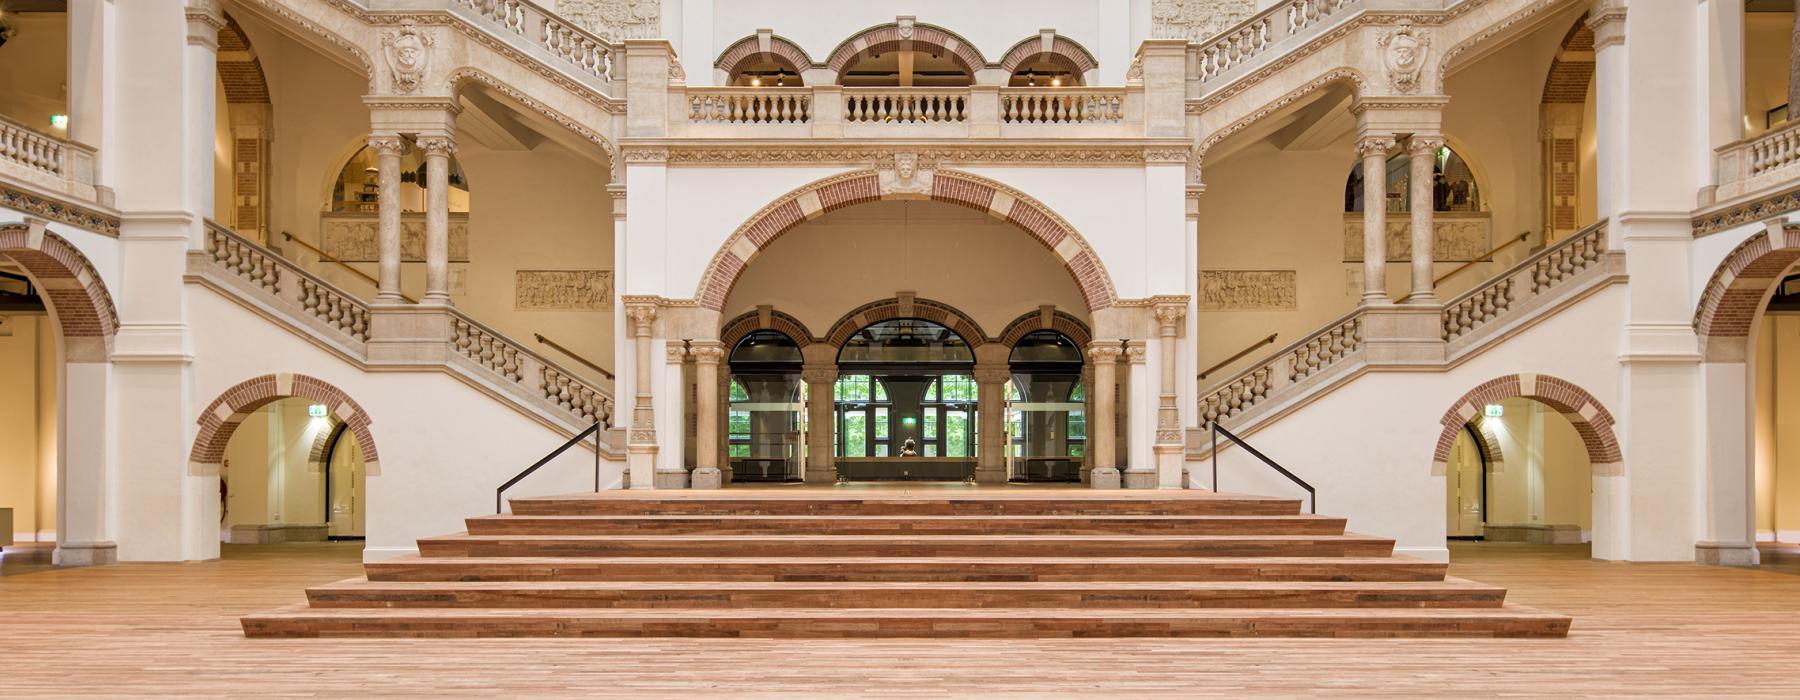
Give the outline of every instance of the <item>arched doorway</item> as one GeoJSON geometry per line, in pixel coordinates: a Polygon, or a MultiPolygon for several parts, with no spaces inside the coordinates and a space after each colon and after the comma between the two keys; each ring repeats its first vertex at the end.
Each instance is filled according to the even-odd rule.
{"type": "Polygon", "coordinates": [[[111,376],[110,353],[118,319],[113,300],[98,271],[78,248],[38,219],[22,224],[0,224],[0,295],[8,306],[0,336],[0,354],[10,369],[0,401],[13,429],[29,423],[31,428],[0,441],[10,468],[9,488],[0,489],[0,507],[13,507],[15,518],[30,512],[33,538],[55,539],[53,562],[60,565],[110,564],[117,561],[116,537],[108,495],[113,486],[107,444],[111,376]]]}
{"type": "Polygon", "coordinates": [[[775,330],[756,330],[745,335],[731,347],[728,357],[726,455],[730,482],[787,482],[803,480],[805,439],[803,419],[804,384],[801,380],[803,359],[799,344],[787,335],[775,330]]]}
{"type": "Polygon", "coordinates": [[[977,391],[973,373],[976,358],[967,339],[949,327],[923,318],[894,318],[866,325],[854,331],[841,345],[837,359],[839,375],[833,387],[835,443],[839,481],[974,481],[977,454],[977,391]]]}
{"type": "Polygon", "coordinates": [[[1009,480],[1021,482],[1056,482],[1077,483],[1081,481],[1087,454],[1087,411],[1083,373],[1084,362],[1080,344],[1058,331],[1044,329],[1030,332],[1013,344],[1008,360],[1011,377],[1007,385],[1007,449],[1009,480]]]}

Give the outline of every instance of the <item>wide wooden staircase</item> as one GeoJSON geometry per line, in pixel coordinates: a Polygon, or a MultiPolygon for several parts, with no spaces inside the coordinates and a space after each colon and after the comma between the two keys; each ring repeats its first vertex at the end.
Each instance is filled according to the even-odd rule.
{"type": "Polygon", "coordinates": [[[1107,491],[1024,488],[839,488],[700,491],[618,491],[511,501],[513,514],[468,518],[466,533],[419,540],[420,555],[366,564],[367,576],[307,590],[309,603],[244,617],[241,625],[250,637],[494,637],[517,636],[838,638],[843,637],[1017,638],[1051,637],[1432,636],[1560,637],[1567,634],[1570,618],[1505,603],[1505,589],[1446,576],[1447,565],[1392,555],[1393,540],[1346,533],[1344,518],[1300,514],[1300,501],[1191,491],[1107,491]]]}

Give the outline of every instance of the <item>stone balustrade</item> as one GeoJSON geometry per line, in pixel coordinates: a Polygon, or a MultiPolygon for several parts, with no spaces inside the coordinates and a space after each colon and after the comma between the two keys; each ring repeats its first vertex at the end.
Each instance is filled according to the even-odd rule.
{"type": "Polygon", "coordinates": [[[690,121],[704,123],[737,124],[796,124],[810,122],[812,115],[812,92],[804,88],[781,88],[738,87],[688,91],[688,112],[690,121]]]}
{"type": "MultiPolygon", "coordinates": [[[[95,151],[87,146],[32,129],[11,119],[0,117],[0,172],[39,186],[58,194],[69,195],[88,202],[97,201],[94,175],[95,151]]],[[[107,206],[111,202],[98,202],[107,206]]]]}
{"type": "Polygon", "coordinates": [[[454,7],[458,14],[502,37],[515,36],[552,59],[549,63],[569,69],[580,75],[596,79],[604,83],[623,82],[622,47],[606,41],[564,20],[547,10],[527,0],[455,0],[454,7]]]}
{"type": "Polygon", "coordinates": [[[1212,38],[1189,49],[1196,60],[1200,82],[1204,84],[1251,63],[1257,58],[1270,52],[1270,47],[1289,37],[1322,32],[1332,18],[1347,15],[1346,8],[1361,4],[1361,0],[1286,0],[1270,7],[1212,38]]]}
{"type": "Polygon", "coordinates": [[[1360,310],[1326,325],[1316,332],[1269,355],[1263,360],[1201,393],[1200,406],[1201,418],[1200,427],[1204,429],[1216,421],[1236,416],[1261,403],[1279,391],[1310,377],[1318,376],[1363,349],[1362,311],[1360,310]]]}
{"type": "Polygon", "coordinates": [[[848,123],[887,123],[910,124],[941,122],[961,122],[969,117],[969,91],[961,88],[902,88],[865,88],[844,90],[843,120],[848,123]]]}
{"type": "Polygon", "coordinates": [[[1116,123],[1124,118],[1125,92],[1123,88],[1003,88],[1000,92],[1002,122],[1010,124],[1051,124],[1116,123]]]}
{"type": "Polygon", "coordinates": [[[817,86],[797,87],[692,87],[674,84],[670,88],[669,135],[678,137],[755,138],[883,138],[906,137],[953,138],[1127,138],[1144,136],[1143,86],[1105,87],[1013,87],[917,88],[817,86]]]}
{"type": "Polygon", "coordinates": [[[1800,121],[1792,121],[1775,131],[1721,147],[1716,151],[1717,185],[1708,192],[1702,192],[1699,204],[1705,206],[1767,190],[1791,185],[1796,179],[1800,179],[1800,121]]]}
{"type": "Polygon", "coordinates": [[[1530,299],[1549,293],[1578,274],[1596,265],[1607,251],[1605,224],[1601,223],[1586,228],[1536,253],[1484,283],[1446,302],[1442,314],[1442,338],[1446,341],[1456,340],[1498,319],[1530,299]]]}
{"type": "MultiPolygon", "coordinates": [[[[367,350],[378,310],[294,263],[220,225],[208,221],[205,250],[195,254],[215,272],[236,281],[222,291],[250,294],[263,306],[301,320],[359,361],[369,361],[367,350]]],[[[542,411],[562,411],[581,426],[598,420],[610,428],[615,404],[610,393],[505,336],[452,308],[433,310],[448,317],[446,345],[451,356],[469,359],[446,364],[471,369],[487,383],[506,389],[542,411]]]]}

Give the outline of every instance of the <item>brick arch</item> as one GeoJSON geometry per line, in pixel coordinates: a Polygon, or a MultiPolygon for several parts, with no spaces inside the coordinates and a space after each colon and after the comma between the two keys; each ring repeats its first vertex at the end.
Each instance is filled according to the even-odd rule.
{"type": "Polygon", "coordinates": [[[1701,339],[1704,358],[1708,361],[1728,361],[1743,362],[1748,355],[1748,340],[1756,322],[1784,274],[1800,260],[1800,226],[1784,226],[1755,234],[1727,254],[1711,276],[1699,298],[1692,325],[1701,339]]]}
{"type": "Polygon", "coordinates": [[[230,13],[224,13],[226,25],[219,30],[217,70],[228,104],[270,104],[269,87],[258,57],[246,34],[230,13]]]}
{"type": "Polygon", "coordinates": [[[720,343],[728,354],[741,341],[752,333],[761,330],[771,330],[782,333],[799,347],[804,348],[816,342],[815,338],[800,320],[783,312],[771,310],[766,316],[759,310],[753,310],[733,318],[722,325],[720,333],[720,343]]]}
{"type": "Polygon", "coordinates": [[[320,473],[330,466],[325,463],[333,446],[333,438],[344,425],[343,420],[332,414],[325,419],[326,423],[324,428],[316,434],[308,455],[308,468],[310,473],[320,473]]]}
{"type": "Polygon", "coordinates": [[[1524,397],[1539,401],[1562,413],[1574,427],[1583,440],[1595,476],[1616,476],[1621,473],[1622,453],[1615,429],[1615,419],[1595,397],[1571,382],[1548,375],[1522,373],[1501,376],[1478,385],[1454,403],[1441,419],[1442,431],[1436,445],[1432,465],[1433,475],[1446,475],[1449,456],[1454,442],[1466,423],[1481,413],[1483,406],[1512,398],[1524,397]]]}
{"type": "Polygon", "coordinates": [[[1009,49],[1000,62],[1000,68],[1010,74],[1014,73],[1025,61],[1044,54],[1054,54],[1069,60],[1079,71],[1084,73],[1097,68],[1097,61],[1087,49],[1077,42],[1061,35],[1054,35],[1049,50],[1045,50],[1041,35],[1030,37],[1019,42],[1009,49]]]}
{"type": "Polygon", "coordinates": [[[941,324],[959,335],[972,350],[991,341],[973,319],[953,306],[932,300],[915,298],[905,299],[895,297],[865,304],[847,313],[834,323],[822,342],[840,348],[858,331],[877,322],[899,318],[918,318],[941,324]]]}
{"type": "MultiPolygon", "coordinates": [[[[861,170],[821,179],[790,192],[760,210],[728,237],[703,274],[695,297],[705,309],[722,310],[733,286],[756,255],[793,227],[828,212],[859,204],[900,197],[882,194],[877,170],[861,170]]],[[[1039,201],[1001,183],[967,173],[936,169],[929,200],[967,206],[1014,224],[1057,255],[1075,282],[1090,312],[1112,306],[1117,297],[1112,280],[1092,247],[1070,224],[1039,201]]]]}
{"type": "Polygon", "coordinates": [[[1505,469],[1504,453],[1497,435],[1490,423],[1486,421],[1478,421],[1473,424],[1476,428],[1475,432],[1479,437],[1488,462],[1490,473],[1503,473],[1505,469]]]}
{"type": "Polygon", "coordinates": [[[866,29],[840,43],[832,52],[826,62],[826,67],[838,75],[856,58],[901,49],[907,41],[915,47],[936,48],[950,57],[972,76],[988,64],[971,42],[956,34],[938,26],[920,23],[912,24],[912,36],[908,39],[903,38],[900,23],[887,23],[866,29]]]}
{"type": "Polygon", "coordinates": [[[1594,75],[1596,65],[1592,54],[1595,49],[1592,29],[1587,24],[1588,14],[1584,13],[1560,42],[1560,50],[1552,62],[1546,79],[1541,101],[1546,104],[1585,104],[1589,85],[1594,75]]]}
{"type": "Polygon", "coordinates": [[[92,262],[65,238],[44,228],[42,221],[29,224],[0,224],[0,258],[7,258],[18,264],[32,280],[43,298],[60,333],[67,362],[105,362],[110,356],[111,344],[119,323],[114,301],[92,262]]]}
{"type": "Polygon", "coordinates": [[[715,61],[714,67],[732,76],[745,64],[753,60],[763,59],[785,64],[797,73],[802,73],[815,64],[802,48],[790,40],[776,35],[770,35],[768,48],[763,48],[759,35],[752,35],[739,40],[726,48],[715,61]]]}
{"type": "Polygon", "coordinates": [[[1092,339],[1091,332],[1086,324],[1074,316],[1061,311],[1055,311],[1047,315],[1041,310],[1024,314],[1011,321],[1000,334],[997,342],[1009,347],[1016,345],[1025,336],[1038,330],[1054,330],[1067,337],[1085,352],[1092,339]]]}
{"type": "Polygon", "coordinates": [[[372,420],[367,412],[344,391],[320,379],[297,373],[275,373],[252,378],[229,388],[207,406],[197,420],[199,428],[190,451],[189,463],[191,475],[216,474],[223,460],[230,438],[242,421],[257,409],[282,398],[301,398],[328,406],[335,417],[348,425],[363,451],[366,474],[379,474],[379,454],[369,428],[372,420]]]}

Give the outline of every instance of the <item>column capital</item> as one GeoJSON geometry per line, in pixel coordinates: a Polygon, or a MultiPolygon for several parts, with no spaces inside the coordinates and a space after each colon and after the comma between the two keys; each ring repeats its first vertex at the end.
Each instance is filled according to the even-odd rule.
{"type": "Polygon", "coordinates": [[[625,307],[626,315],[631,322],[634,335],[642,337],[648,337],[658,313],[658,308],[654,303],[640,302],[628,302],[625,307]]]}
{"type": "Polygon", "coordinates": [[[1096,362],[1116,362],[1124,351],[1118,340],[1107,340],[1091,343],[1087,350],[1088,356],[1096,362]]]}
{"type": "Polygon", "coordinates": [[[1187,307],[1186,299],[1176,301],[1159,301],[1154,308],[1154,313],[1162,335],[1175,335],[1177,330],[1185,319],[1187,307]]]}
{"type": "Polygon", "coordinates": [[[457,149],[454,138],[448,134],[430,134],[420,136],[417,140],[418,145],[424,152],[427,157],[436,156],[448,157],[454,155],[457,149]]]}
{"type": "Polygon", "coordinates": [[[1625,43],[1625,23],[1627,8],[1624,0],[1595,0],[1585,22],[1594,34],[1594,46],[1597,50],[1625,43]]]}
{"type": "Polygon", "coordinates": [[[1142,365],[1147,363],[1147,342],[1140,340],[1127,341],[1128,343],[1124,350],[1124,354],[1130,364],[1137,365],[1142,365]]]}
{"type": "Polygon", "coordinates": [[[380,155],[385,156],[402,156],[410,149],[406,140],[396,133],[382,133],[380,134],[372,134],[368,139],[368,145],[380,155]]]}
{"type": "Polygon", "coordinates": [[[688,352],[693,356],[697,363],[704,365],[718,365],[725,355],[725,351],[721,342],[714,340],[694,340],[689,342],[688,352]]]}
{"type": "Polygon", "coordinates": [[[838,370],[834,367],[805,367],[802,371],[802,378],[805,383],[812,384],[831,383],[835,382],[838,377],[838,370]]]}
{"type": "Polygon", "coordinates": [[[1386,156],[1393,148],[1394,140],[1391,136],[1379,135],[1370,135],[1360,138],[1356,145],[1356,151],[1359,157],[1366,158],[1373,156],[1386,156]]]}
{"type": "Polygon", "coordinates": [[[1411,136],[1408,145],[1408,153],[1415,156],[1434,153],[1445,145],[1445,139],[1441,134],[1429,133],[1416,133],[1411,136]]]}
{"type": "Polygon", "coordinates": [[[665,346],[666,361],[670,364],[679,364],[683,363],[688,352],[687,346],[679,341],[671,340],[665,346]]]}
{"type": "Polygon", "coordinates": [[[218,50],[218,32],[227,25],[219,0],[187,0],[185,7],[185,16],[187,23],[187,44],[204,46],[214,51],[218,50]]]}
{"type": "Polygon", "coordinates": [[[1012,378],[1010,367],[985,367],[977,366],[973,371],[973,377],[978,385],[987,384],[1003,384],[1012,378]]]}

